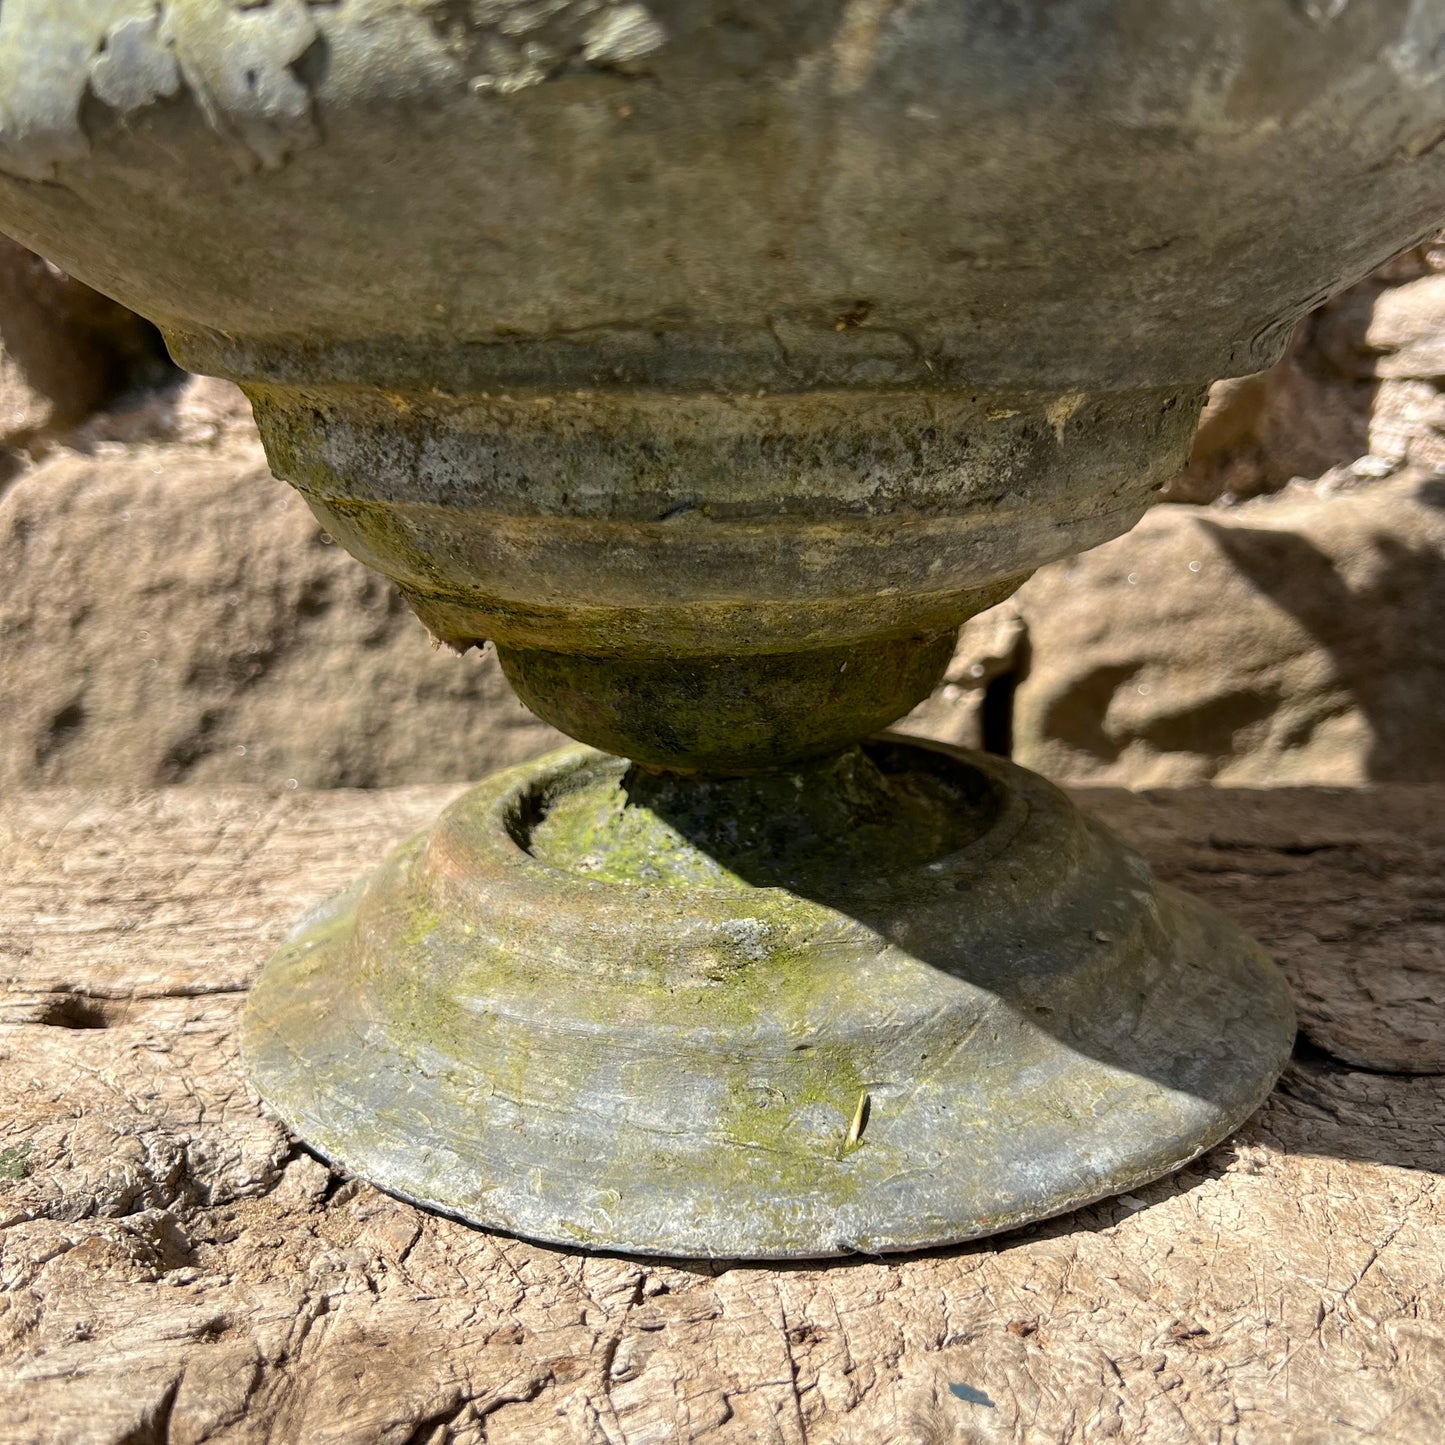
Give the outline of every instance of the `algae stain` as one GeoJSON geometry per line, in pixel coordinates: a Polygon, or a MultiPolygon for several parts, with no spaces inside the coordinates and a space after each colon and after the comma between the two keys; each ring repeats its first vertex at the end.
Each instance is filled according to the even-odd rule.
{"type": "Polygon", "coordinates": [[[837,1163],[861,1146],[852,1126],[845,1128],[843,1122],[851,1118],[861,1136],[860,1109],[866,1118],[868,1094],[852,1052],[841,1047],[826,1047],[799,1054],[780,1068],[775,1064],[764,1072],[747,1060],[729,1070],[720,1127],[728,1146],[740,1149],[764,1149],[774,1156],[776,1170],[793,1184],[803,1186],[822,1164],[837,1163]],[[809,1116],[837,1121],[827,1132],[808,1122],[809,1116]]]}
{"type": "Polygon", "coordinates": [[[441,925],[443,921],[443,913],[433,904],[428,902],[419,904],[410,912],[405,930],[399,937],[398,942],[402,947],[409,949],[417,948],[424,944],[441,925]]]}

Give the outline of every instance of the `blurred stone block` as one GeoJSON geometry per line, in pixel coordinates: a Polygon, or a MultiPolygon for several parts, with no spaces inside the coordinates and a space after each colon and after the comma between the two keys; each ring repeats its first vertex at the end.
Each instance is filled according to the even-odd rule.
{"type": "Polygon", "coordinates": [[[520,707],[492,658],[437,652],[392,587],[331,544],[298,496],[271,477],[252,429],[227,424],[228,397],[173,399],[176,427],[213,430],[218,441],[129,446],[101,443],[92,456],[60,451],[23,475],[0,500],[0,712],[5,721],[0,783],[146,784],[177,781],[326,787],[475,778],[554,746],[558,736],[520,707]]]}
{"type": "Polygon", "coordinates": [[[154,380],[168,368],[159,335],[148,323],[0,235],[0,446],[21,450],[79,423],[136,381],[154,380]]]}
{"type": "Polygon", "coordinates": [[[1155,507],[1131,533],[1068,562],[1042,569],[1015,597],[1030,640],[1031,669],[1017,684],[1013,735],[1015,759],[1056,777],[1137,786],[1176,786],[1207,781],[1243,785],[1445,779],[1445,480],[1415,475],[1342,489],[1303,486],[1235,508],[1155,507]]]}

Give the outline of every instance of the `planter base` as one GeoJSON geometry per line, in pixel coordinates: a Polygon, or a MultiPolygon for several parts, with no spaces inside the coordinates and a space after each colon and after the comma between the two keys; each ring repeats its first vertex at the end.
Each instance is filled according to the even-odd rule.
{"type": "Polygon", "coordinates": [[[248,1073],[271,1106],[317,1151],[395,1194],[485,1226],[568,1245],[677,1256],[780,1258],[897,1251],[956,1242],[1048,1217],[1168,1173],[1225,1136],[1260,1104],[1290,1052],[1295,1023],[1281,976],[1251,941],[1216,912],[1155,882],[1143,860],[1039,777],[994,758],[888,737],[798,771],[749,778],[691,779],[653,774],[581,746],[501,774],[470,791],[377,871],[302,920],[255,985],[243,1025],[248,1073]]]}

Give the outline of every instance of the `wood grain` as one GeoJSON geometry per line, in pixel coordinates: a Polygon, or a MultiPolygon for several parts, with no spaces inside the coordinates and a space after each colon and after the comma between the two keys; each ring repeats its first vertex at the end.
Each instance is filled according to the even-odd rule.
{"type": "Polygon", "coordinates": [[[292,919],[430,819],[455,788],[367,792],[18,793],[0,805],[0,1441],[101,1445],[146,1442],[385,1442],[389,1445],[711,1442],[1218,1442],[1267,1445],[1432,1441],[1445,1414],[1445,994],[1442,961],[1445,789],[1133,794],[1087,789],[1076,795],[1143,849],[1163,876],[1202,893],[1257,933],[1290,973],[1310,1039],[1266,1107],[1231,1141],[1168,1182],[995,1242],[898,1260],[772,1268],[654,1263],[536,1247],[437,1218],[331,1174],[262,1113],[237,1070],[234,1027],[243,989],[292,919]]]}

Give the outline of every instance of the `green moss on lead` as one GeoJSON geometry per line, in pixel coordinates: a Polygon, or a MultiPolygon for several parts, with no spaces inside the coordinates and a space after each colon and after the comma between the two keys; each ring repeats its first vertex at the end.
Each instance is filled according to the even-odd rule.
{"type": "Polygon", "coordinates": [[[725,1113],[722,1121],[730,1144],[742,1148],[762,1148],[777,1156],[778,1169],[793,1176],[844,1157],[846,1133],[865,1080],[851,1051],[835,1046],[807,1050],[763,1076],[745,1069],[728,1074],[725,1113]],[[824,1136],[816,1129],[809,1129],[803,1116],[810,1109],[837,1119],[839,1125],[824,1136]]]}
{"type": "MultiPolygon", "coordinates": [[[[888,1027],[837,1030],[837,1019],[888,1018],[894,953],[859,917],[856,889],[871,873],[918,875],[920,864],[973,838],[991,814],[966,768],[908,767],[915,750],[884,744],[809,768],[758,779],[699,780],[645,774],[581,749],[489,782],[450,809],[436,833],[400,848],[375,876],[355,917],[359,1038],[381,1021],[387,1045],[383,1097],[429,1101],[427,1118],[460,1117],[481,1131],[517,1129],[530,1158],[552,1138],[563,1161],[572,1138],[612,1152],[598,1175],[662,1197],[696,1197],[699,1177],[715,1179],[718,1199],[746,1200],[774,1238],[786,1233],[792,1203],[823,1191],[840,1206],[854,1200],[888,1155],[887,1132],[847,1142],[860,1096],[883,1080],[897,1039],[888,1027]],[[461,881],[472,858],[481,869],[475,889],[461,881]],[[659,1088],[678,1096],[660,1110],[659,1088]]],[[[608,1236],[587,1210],[569,1215],[566,1232],[581,1243],[608,1236]]],[[[542,1164],[538,1192],[561,1187],[542,1164]]]]}
{"type": "Polygon", "coordinates": [[[397,941],[404,948],[415,948],[425,943],[441,926],[443,919],[441,911],[430,900],[424,899],[412,907],[406,915],[405,926],[397,941]]]}
{"type": "Polygon", "coordinates": [[[527,831],[525,846],[542,861],[603,881],[681,888],[792,888],[809,898],[824,898],[850,890],[852,880],[912,868],[966,846],[991,819],[990,798],[967,769],[890,769],[886,745],[874,756],[860,747],[807,766],[752,777],[704,778],[652,773],[636,767],[626,772],[596,772],[582,784],[558,788],[540,800],[539,815],[527,831]]]}

